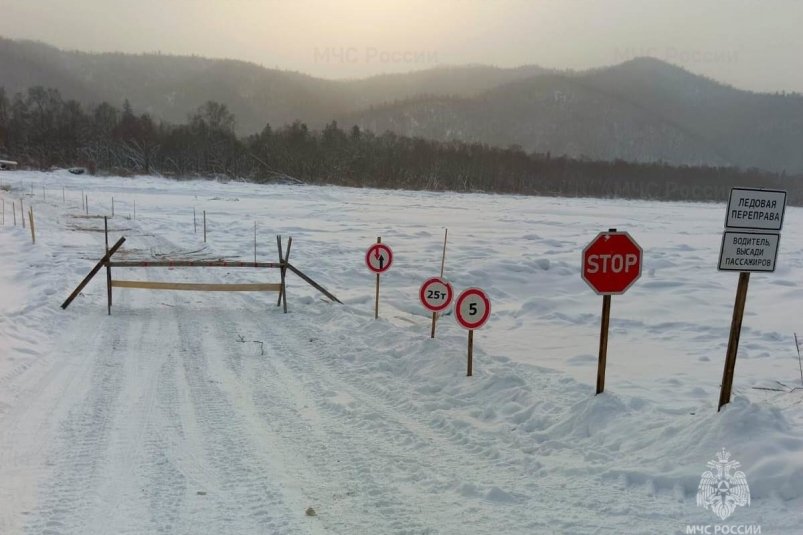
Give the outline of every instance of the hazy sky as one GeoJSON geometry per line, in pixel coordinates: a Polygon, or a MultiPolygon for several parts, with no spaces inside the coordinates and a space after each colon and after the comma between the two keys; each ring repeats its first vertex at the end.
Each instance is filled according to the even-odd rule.
{"type": "Polygon", "coordinates": [[[442,64],[484,63],[505,66],[532,64],[560,68],[582,68],[611,64],[644,54],[657,57],[739,87],[757,90],[803,90],[803,1],[795,0],[245,0],[0,0],[0,36],[41,40],[63,48],[91,51],[158,52],[235,58],[330,78],[359,77],[377,73],[415,70],[442,64]]]}

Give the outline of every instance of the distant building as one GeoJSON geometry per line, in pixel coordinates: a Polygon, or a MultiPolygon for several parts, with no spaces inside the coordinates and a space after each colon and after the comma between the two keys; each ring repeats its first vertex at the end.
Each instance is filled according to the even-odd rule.
{"type": "Polygon", "coordinates": [[[0,160],[0,170],[11,170],[15,169],[18,165],[18,163],[14,161],[6,160],[0,160]]]}

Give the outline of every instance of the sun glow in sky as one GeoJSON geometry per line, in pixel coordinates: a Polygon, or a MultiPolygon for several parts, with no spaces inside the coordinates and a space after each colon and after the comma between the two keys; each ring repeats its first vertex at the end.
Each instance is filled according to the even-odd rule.
{"type": "Polygon", "coordinates": [[[742,88],[770,91],[803,91],[803,30],[803,2],[794,0],[591,0],[27,0],[0,0],[0,36],[40,40],[63,48],[93,51],[156,52],[235,58],[330,78],[360,77],[385,72],[411,71],[446,64],[482,63],[508,67],[527,64],[576,69],[614,64],[636,56],[654,56],[742,88]]]}

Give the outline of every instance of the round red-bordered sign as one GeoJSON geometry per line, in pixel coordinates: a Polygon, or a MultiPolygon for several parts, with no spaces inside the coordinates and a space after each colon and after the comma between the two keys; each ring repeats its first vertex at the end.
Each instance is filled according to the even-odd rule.
{"type": "Polygon", "coordinates": [[[448,281],[439,277],[433,277],[424,282],[421,287],[419,293],[419,297],[424,307],[431,312],[441,312],[449,307],[454,297],[452,286],[448,281]]]}
{"type": "Polygon", "coordinates": [[[393,253],[390,247],[385,244],[377,243],[371,246],[367,251],[365,257],[365,262],[368,269],[375,273],[383,273],[391,267],[393,260],[393,253]]]}
{"type": "Polygon", "coordinates": [[[456,319],[459,325],[466,329],[473,330],[481,328],[489,319],[491,311],[491,305],[490,300],[485,292],[478,288],[469,288],[461,293],[456,300],[454,310],[456,319]]]}

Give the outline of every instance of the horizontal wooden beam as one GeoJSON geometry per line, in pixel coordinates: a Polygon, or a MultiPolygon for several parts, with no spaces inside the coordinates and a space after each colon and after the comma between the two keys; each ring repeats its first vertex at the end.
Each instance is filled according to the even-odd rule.
{"type": "Polygon", "coordinates": [[[208,292],[213,291],[217,292],[221,291],[232,292],[248,291],[269,292],[279,292],[283,285],[275,283],[253,283],[231,284],[189,283],[159,282],[141,281],[111,280],[111,286],[118,288],[128,288],[158,290],[202,291],[208,292]]]}
{"type": "Polygon", "coordinates": [[[236,267],[251,268],[280,268],[284,266],[281,263],[273,262],[250,262],[217,260],[213,261],[194,261],[190,260],[174,261],[161,261],[114,261],[110,263],[110,267],[128,268],[155,267],[223,267],[232,268],[236,267]]]}

